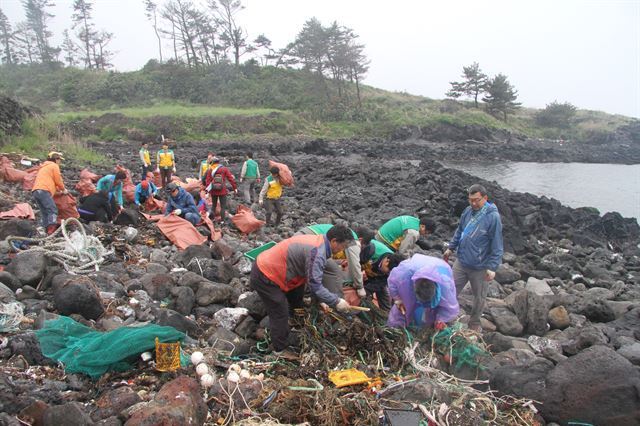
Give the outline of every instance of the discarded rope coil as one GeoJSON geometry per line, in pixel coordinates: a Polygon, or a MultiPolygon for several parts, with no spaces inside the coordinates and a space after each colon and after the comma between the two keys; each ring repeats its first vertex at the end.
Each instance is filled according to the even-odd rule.
{"type": "Polygon", "coordinates": [[[62,221],[61,226],[53,233],[47,237],[39,238],[20,237],[14,236],[7,237],[7,243],[21,252],[40,252],[63,267],[68,273],[84,274],[99,270],[99,265],[103,263],[106,257],[114,251],[105,249],[97,237],[87,235],[83,226],[76,218],[70,218],[62,221]],[[22,244],[13,244],[14,241],[27,243],[30,247],[26,249],[21,248],[22,244]],[[68,225],[76,224],[74,232],[69,233],[68,225]],[[35,246],[32,244],[40,244],[35,246]]]}

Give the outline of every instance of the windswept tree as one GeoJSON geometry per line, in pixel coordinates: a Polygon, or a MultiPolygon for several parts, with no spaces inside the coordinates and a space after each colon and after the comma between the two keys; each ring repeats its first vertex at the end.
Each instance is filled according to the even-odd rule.
{"type": "Polygon", "coordinates": [[[272,41],[263,34],[260,34],[253,42],[256,51],[260,51],[265,52],[261,55],[260,60],[261,64],[264,66],[268,65],[270,60],[278,59],[279,56],[277,51],[272,48],[272,41]]]}
{"type": "Polygon", "coordinates": [[[577,108],[569,102],[561,103],[554,101],[538,112],[535,117],[537,123],[542,126],[561,128],[568,128],[571,126],[577,110],[577,108]]]}
{"type": "Polygon", "coordinates": [[[78,56],[79,50],[77,46],[69,34],[69,30],[65,29],[63,33],[63,41],[61,45],[63,56],[63,60],[66,62],[67,66],[73,67],[79,64],[79,58],[78,56]]]}
{"type": "Polygon", "coordinates": [[[517,98],[517,92],[514,87],[510,84],[506,76],[502,74],[498,74],[492,79],[488,83],[486,91],[488,95],[482,99],[486,104],[487,111],[493,115],[501,115],[504,121],[507,121],[507,115],[517,110],[522,103],[514,102],[517,98]]]}
{"type": "Polygon", "coordinates": [[[256,48],[247,41],[247,32],[237,24],[236,15],[245,8],[239,0],[209,0],[209,6],[212,12],[214,18],[220,29],[220,39],[225,46],[232,51],[234,62],[237,67],[240,63],[240,58],[245,54],[254,51],[256,48]]]}
{"type": "Polygon", "coordinates": [[[83,45],[85,68],[93,69],[92,52],[92,44],[97,33],[94,26],[91,14],[93,6],[90,0],[74,0],[72,19],[74,29],[78,28],[77,36],[83,45]]]}
{"type": "Polygon", "coordinates": [[[36,36],[29,26],[26,22],[21,22],[16,25],[16,29],[13,35],[15,42],[16,51],[15,52],[15,62],[26,63],[32,64],[38,62],[38,52],[36,36]]]}
{"type": "Polygon", "coordinates": [[[164,62],[163,61],[162,48],[162,43],[160,35],[158,28],[158,20],[157,5],[154,1],[150,0],[144,0],[145,10],[145,14],[147,18],[152,24],[153,29],[155,34],[158,41],[159,59],[160,63],[164,62]]]}
{"type": "Polygon", "coordinates": [[[50,39],[53,35],[48,26],[48,22],[54,15],[48,12],[46,9],[55,5],[51,0],[22,0],[22,2],[25,13],[27,28],[33,33],[29,37],[35,41],[35,46],[39,56],[40,62],[45,63],[49,63],[56,60],[56,56],[59,50],[50,45],[50,39]]]}
{"type": "Polygon", "coordinates": [[[178,52],[184,52],[187,65],[195,67],[199,66],[199,60],[196,49],[198,39],[197,34],[197,27],[195,18],[198,12],[192,2],[184,0],[170,0],[164,7],[161,13],[162,18],[171,24],[171,30],[162,30],[173,39],[175,59],[177,63],[182,56],[178,52]]]}
{"type": "Polygon", "coordinates": [[[467,96],[474,99],[474,106],[478,108],[478,96],[486,91],[488,82],[488,76],[481,71],[478,63],[474,62],[472,65],[463,67],[462,81],[458,82],[450,82],[451,86],[452,86],[450,91],[446,93],[446,96],[452,98],[458,98],[462,96],[467,96]]]}
{"type": "Polygon", "coordinates": [[[13,38],[14,36],[11,24],[6,16],[0,8],[0,37],[2,44],[2,54],[0,57],[1,62],[7,64],[12,64],[15,62],[14,57],[14,48],[13,44],[14,42],[13,38]]]}

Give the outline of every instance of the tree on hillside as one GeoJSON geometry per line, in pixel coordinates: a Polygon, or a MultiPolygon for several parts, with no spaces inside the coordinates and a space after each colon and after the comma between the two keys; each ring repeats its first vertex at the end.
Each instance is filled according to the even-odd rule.
{"type": "Polygon", "coordinates": [[[487,111],[493,115],[501,114],[505,122],[507,119],[507,115],[515,111],[522,104],[514,101],[517,99],[517,92],[513,86],[508,81],[507,77],[502,74],[498,74],[488,82],[486,91],[488,96],[481,98],[486,104],[487,111]]]}
{"type": "Polygon", "coordinates": [[[14,36],[11,25],[7,17],[0,8],[0,37],[2,44],[2,56],[0,56],[1,63],[10,64],[14,64],[14,57],[13,36],[14,36]]]}
{"type": "Polygon", "coordinates": [[[15,52],[15,63],[28,63],[30,64],[38,62],[38,56],[36,36],[35,35],[26,22],[21,22],[16,25],[16,29],[13,35],[15,42],[16,51],[15,52]]]}
{"type": "Polygon", "coordinates": [[[213,14],[215,20],[221,30],[220,38],[225,45],[233,51],[234,62],[237,67],[240,63],[240,57],[256,49],[247,42],[247,33],[237,24],[236,15],[245,8],[239,0],[209,0],[209,6],[213,14]]]}
{"type": "Polygon", "coordinates": [[[111,59],[114,55],[113,52],[107,49],[108,44],[112,41],[114,34],[101,29],[95,34],[92,46],[92,55],[95,66],[99,69],[106,69],[112,67],[111,59]]]}
{"type": "Polygon", "coordinates": [[[576,113],[577,108],[569,102],[561,103],[554,101],[538,112],[535,117],[537,123],[542,126],[562,128],[569,128],[576,113]]]}
{"type": "Polygon", "coordinates": [[[25,12],[27,28],[33,33],[30,37],[35,41],[35,46],[39,56],[41,63],[50,63],[56,60],[59,49],[51,46],[49,41],[53,34],[48,27],[48,20],[55,15],[47,12],[47,8],[55,5],[51,0],[22,0],[23,7],[25,12]]]}
{"type": "Polygon", "coordinates": [[[488,76],[481,71],[478,63],[474,62],[472,65],[463,67],[462,82],[450,82],[451,86],[452,86],[450,91],[446,93],[446,96],[452,98],[458,98],[462,96],[468,96],[473,98],[475,107],[478,108],[478,96],[486,91],[488,80],[488,76]]]}
{"type": "Polygon", "coordinates": [[[266,66],[270,60],[278,59],[279,56],[277,51],[272,48],[272,41],[263,34],[261,34],[252,42],[257,50],[263,50],[265,53],[261,57],[261,65],[266,66]]]}
{"type": "Polygon", "coordinates": [[[147,18],[151,21],[156,37],[158,41],[159,59],[160,63],[163,62],[161,38],[158,30],[157,13],[157,4],[151,0],[144,0],[145,10],[145,14],[147,18]]]}
{"type": "Polygon", "coordinates": [[[197,27],[195,19],[198,13],[197,9],[190,1],[180,0],[170,0],[164,7],[161,13],[162,18],[169,22],[172,28],[171,31],[164,30],[162,32],[171,36],[174,44],[174,53],[177,62],[182,56],[178,54],[179,51],[184,53],[186,57],[186,62],[188,66],[198,67],[199,63],[198,55],[196,54],[197,32],[197,27]]]}
{"type": "Polygon", "coordinates": [[[91,13],[93,6],[90,0],[74,0],[73,7],[74,12],[72,15],[73,27],[74,29],[78,28],[77,36],[83,45],[85,68],[93,69],[93,64],[91,56],[92,52],[92,44],[97,33],[92,20],[91,13]]]}
{"type": "Polygon", "coordinates": [[[63,33],[63,41],[61,45],[62,52],[63,54],[63,58],[67,65],[71,67],[75,66],[79,64],[79,59],[78,57],[79,49],[71,38],[68,30],[66,28],[63,33]]]}

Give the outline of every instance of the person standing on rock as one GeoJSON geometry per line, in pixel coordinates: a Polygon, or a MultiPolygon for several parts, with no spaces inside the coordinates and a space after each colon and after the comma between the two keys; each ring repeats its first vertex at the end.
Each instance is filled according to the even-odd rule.
{"type": "Polygon", "coordinates": [[[251,205],[252,201],[255,196],[255,186],[260,183],[260,173],[258,163],[252,158],[253,154],[249,151],[246,155],[241,171],[240,182],[242,185],[243,194],[245,202],[251,205]]]}
{"type": "Polygon", "coordinates": [[[200,180],[203,186],[206,184],[206,174],[210,167],[212,159],[213,159],[215,155],[214,156],[213,152],[209,152],[207,158],[201,161],[201,162],[198,169],[198,177],[200,180]]]}
{"type": "Polygon", "coordinates": [[[349,312],[349,303],[331,292],[322,285],[323,274],[327,261],[332,255],[345,249],[355,239],[347,226],[335,225],[324,235],[298,235],[284,240],[259,255],[252,266],[249,284],[258,293],[268,312],[273,350],[279,353],[289,346],[289,316],[293,316],[295,308],[303,308],[303,300],[306,284],[320,302],[336,308],[339,312],[349,312]]]}
{"type": "Polygon", "coordinates": [[[168,148],[168,142],[163,142],[162,149],[158,151],[156,157],[157,163],[157,170],[160,174],[161,178],[161,185],[164,189],[171,181],[172,173],[176,173],[176,166],[174,152],[168,148]]]}
{"type": "Polygon", "coordinates": [[[446,329],[446,323],[456,318],[459,312],[459,306],[456,294],[456,289],[451,268],[444,260],[435,257],[419,254],[415,254],[409,259],[402,262],[390,272],[388,279],[389,291],[394,304],[390,311],[387,323],[388,327],[432,327],[438,330],[446,329]]]}
{"type": "Polygon", "coordinates": [[[270,175],[266,178],[259,196],[259,205],[261,206],[265,203],[266,217],[266,225],[271,227],[271,219],[274,209],[276,212],[275,227],[278,227],[281,221],[283,214],[283,210],[281,198],[283,190],[283,186],[280,181],[279,168],[275,166],[270,169],[270,175]]]}
{"type": "Polygon", "coordinates": [[[419,219],[413,216],[403,215],[394,218],[388,221],[381,226],[376,234],[375,239],[385,244],[394,251],[398,252],[404,256],[409,256],[413,250],[420,237],[425,237],[431,234],[435,231],[436,225],[434,221],[423,215],[419,219]]]}
{"type": "Polygon", "coordinates": [[[468,190],[468,198],[470,206],[463,211],[459,224],[444,254],[444,258],[447,262],[453,251],[457,252],[457,258],[453,266],[453,272],[457,293],[460,294],[465,286],[469,281],[474,299],[472,310],[468,325],[470,329],[481,331],[480,318],[484,308],[488,287],[488,283],[494,279],[496,271],[501,262],[503,253],[502,225],[497,207],[488,201],[486,187],[475,183],[468,190]]]}
{"type": "Polygon", "coordinates": [[[214,156],[211,161],[211,165],[209,169],[206,173],[205,179],[206,191],[210,193],[212,204],[209,216],[215,223],[215,214],[218,202],[220,202],[220,212],[221,222],[224,223],[226,219],[227,200],[227,196],[229,192],[227,188],[227,182],[230,183],[235,194],[238,192],[236,182],[232,174],[227,167],[220,164],[220,159],[214,156]]]}
{"type": "Polygon", "coordinates": [[[195,226],[200,222],[200,216],[197,207],[193,198],[186,190],[175,183],[172,182],[167,185],[166,189],[169,194],[165,211],[165,216],[172,214],[180,217],[190,222],[195,226]]]}
{"type": "Polygon", "coordinates": [[[150,154],[148,148],[148,143],[143,141],[141,148],[139,152],[139,157],[141,161],[142,165],[142,180],[147,180],[147,174],[151,166],[150,154]]]}
{"type": "Polygon", "coordinates": [[[52,234],[57,228],[57,220],[58,210],[53,198],[57,191],[65,195],[67,192],[61,174],[59,166],[64,159],[61,153],[57,152],[50,152],[46,161],[38,171],[32,190],[32,196],[41,213],[41,223],[43,227],[48,235],[52,234]]]}

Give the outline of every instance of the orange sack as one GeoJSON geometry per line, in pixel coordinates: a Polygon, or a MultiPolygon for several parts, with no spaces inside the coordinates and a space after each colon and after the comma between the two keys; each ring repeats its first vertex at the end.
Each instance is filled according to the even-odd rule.
{"type": "Polygon", "coordinates": [[[26,219],[35,220],[35,215],[31,206],[27,203],[20,203],[16,204],[14,208],[8,211],[0,212],[0,219],[22,218],[26,219]]]}
{"type": "Polygon", "coordinates": [[[80,179],[83,180],[89,180],[94,183],[98,183],[97,182],[100,178],[100,176],[96,174],[91,172],[86,168],[80,171],[80,179]]]}
{"type": "Polygon", "coordinates": [[[8,158],[3,155],[0,159],[0,178],[7,182],[15,182],[13,183],[21,182],[27,174],[25,171],[21,170],[15,169],[13,162],[8,158]]]}
{"type": "Polygon", "coordinates": [[[41,167],[41,165],[37,165],[26,170],[27,175],[23,178],[22,183],[23,191],[31,191],[35,183],[36,178],[38,172],[41,167]]]}
{"type": "Polygon", "coordinates": [[[265,222],[256,218],[250,208],[241,204],[238,205],[236,214],[232,218],[232,222],[242,233],[249,234],[258,230],[265,224],[265,222]]]}
{"type": "Polygon", "coordinates": [[[80,216],[77,210],[77,203],[75,197],[69,194],[64,194],[56,193],[53,198],[54,201],[58,209],[58,224],[64,219],[71,218],[79,218],[80,216]]]}
{"type": "Polygon", "coordinates": [[[292,173],[287,165],[273,161],[274,160],[269,160],[269,170],[274,166],[279,168],[280,181],[282,185],[290,187],[294,186],[294,179],[292,173]]]}
{"type": "Polygon", "coordinates": [[[161,218],[157,223],[157,225],[160,230],[178,249],[183,250],[192,245],[201,245],[208,240],[201,234],[200,234],[190,222],[175,215],[169,215],[161,218]]]}

